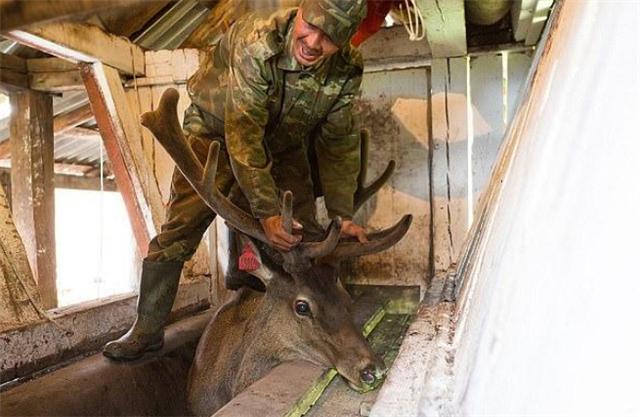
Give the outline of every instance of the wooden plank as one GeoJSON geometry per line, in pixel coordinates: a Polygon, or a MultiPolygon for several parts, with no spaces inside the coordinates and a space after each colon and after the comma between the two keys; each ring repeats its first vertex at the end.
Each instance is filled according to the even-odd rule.
{"type": "MultiPolygon", "coordinates": [[[[372,417],[401,416],[410,416],[417,415],[419,409],[424,409],[424,401],[425,393],[430,393],[429,397],[439,394],[448,387],[446,378],[452,374],[450,357],[454,356],[450,338],[453,333],[452,315],[455,303],[442,302],[432,306],[425,303],[420,305],[413,321],[407,330],[406,335],[393,365],[387,374],[385,383],[381,388],[368,415],[372,417]],[[439,378],[435,381],[425,377],[435,373],[439,378]],[[438,385],[431,385],[434,381],[438,385]]],[[[441,410],[426,413],[423,415],[439,415],[441,410]]]]}
{"type": "Polygon", "coordinates": [[[514,39],[516,42],[520,42],[524,41],[531,25],[531,22],[536,9],[537,0],[518,0],[514,2],[511,11],[511,17],[514,39]]]}
{"type": "Polygon", "coordinates": [[[360,48],[363,55],[364,63],[364,70],[368,72],[411,67],[428,66],[431,61],[431,51],[427,42],[423,41],[413,42],[408,42],[406,30],[400,26],[384,29],[376,33],[374,40],[370,42],[365,42],[360,48]]]}
{"type": "MultiPolygon", "coordinates": [[[[171,185],[171,181],[175,164],[170,156],[162,146],[154,140],[154,170],[163,200],[168,202],[170,194],[171,185]]],[[[189,104],[189,100],[186,92],[186,88],[180,87],[180,98],[177,107],[178,118],[181,124],[184,116],[184,111],[189,104]]],[[[163,93],[169,86],[151,87],[152,99],[152,105],[154,109],[157,108],[158,104],[163,93]]]]}
{"type": "MultiPolygon", "coordinates": [[[[10,179],[8,174],[2,176],[2,182],[9,185],[5,193],[5,187],[0,187],[0,241],[0,300],[0,332],[4,332],[8,329],[38,320],[40,316],[38,311],[41,306],[37,287],[28,260],[24,245],[17,231],[11,214],[10,201],[10,179]]],[[[6,349],[1,349],[3,353],[3,358],[0,362],[4,361],[6,349]]]]}
{"type": "Polygon", "coordinates": [[[94,177],[84,177],[73,175],[67,175],[55,174],[54,180],[55,188],[67,189],[84,190],[99,191],[101,190],[113,192],[118,191],[117,184],[113,179],[108,178],[104,178],[101,185],[100,178],[94,177]]]}
{"type": "Polygon", "coordinates": [[[93,112],[90,103],[61,115],[57,115],[54,119],[54,134],[58,134],[82,124],[85,123],[94,118],[93,112]]]}
{"type": "Polygon", "coordinates": [[[161,199],[153,173],[145,163],[141,145],[141,128],[138,124],[138,113],[129,107],[117,70],[101,64],[81,64],[80,69],[84,80],[95,117],[101,132],[106,150],[112,165],[118,187],[122,193],[139,249],[141,254],[146,254],[149,240],[155,235],[156,227],[154,219],[160,224],[163,210],[161,199]]]}
{"type": "Polygon", "coordinates": [[[505,112],[503,97],[503,70],[502,55],[487,55],[471,58],[470,67],[470,93],[473,110],[473,131],[474,135],[472,153],[472,188],[474,201],[472,203],[474,207],[487,186],[495,160],[502,142],[506,127],[504,118],[505,112]]]}
{"type": "MultiPolygon", "coordinates": [[[[136,303],[137,295],[128,293],[56,309],[51,313],[56,322],[41,319],[24,327],[5,332],[0,340],[0,349],[3,353],[0,363],[0,383],[4,383],[13,379],[28,376],[34,372],[89,353],[99,351],[105,343],[118,337],[131,327],[135,318],[136,303]]],[[[163,356],[166,352],[174,349],[188,337],[193,336],[194,344],[213,313],[209,310],[197,315],[191,314],[208,306],[208,282],[203,279],[179,285],[170,320],[190,315],[186,319],[167,326],[165,339],[166,347],[156,356],[163,356]],[[197,323],[194,333],[183,331],[197,323]]],[[[94,355],[94,360],[108,367],[114,367],[113,362],[104,359],[101,353],[94,355]]],[[[51,409],[47,409],[47,404],[40,404],[35,415],[51,414],[51,409]]],[[[66,409],[61,415],[69,415],[69,409],[66,409]]],[[[85,407],[81,415],[86,415],[87,410],[85,407]]],[[[3,406],[3,415],[13,415],[6,413],[3,406]]],[[[3,401],[7,398],[3,390],[3,401]]],[[[145,360],[153,359],[150,354],[145,360]]],[[[79,385],[70,383],[69,387],[79,385]]]]}
{"type": "Polygon", "coordinates": [[[81,75],[77,69],[74,69],[70,71],[50,72],[38,72],[29,74],[29,85],[31,89],[44,92],[60,92],[78,90],[84,90],[84,86],[81,75]]]}
{"type": "Polygon", "coordinates": [[[126,39],[109,34],[97,26],[74,22],[62,22],[35,27],[28,31],[16,30],[4,33],[4,36],[36,49],[70,61],[88,63],[102,62],[126,74],[144,75],[144,53],[142,49],[126,39]]]}
{"type": "Polygon", "coordinates": [[[228,29],[231,24],[250,9],[248,2],[239,2],[236,0],[219,0],[212,8],[211,12],[207,15],[206,20],[201,23],[182,44],[180,48],[186,48],[207,49],[212,46],[221,35],[228,29]]]}
{"type": "Polygon", "coordinates": [[[508,124],[511,121],[516,110],[520,103],[523,88],[531,66],[532,58],[532,51],[525,51],[527,52],[509,53],[508,56],[507,100],[508,124]]]}
{"type": "Polygon", "coordinates": [[[27,69],[29,73],[40,72],[53,72],[68,71],[77,70],[77,64],[70,62],[66,60],[54,57],[48,58],[38,58],[30,59],[26,60],[27,69]]]}
{"type": "Polygon", "coordinates": [[[10,134],[12,161],[12,198],[14,219],[17,229],[22,237],[33,273],[39,288],[45,309],[57,306],[55,248],[54,199],[53,167],[54,163],[53,134],[53,109],[51,96],[32,91],[26,91],[10,95],[13,112],[10,121],[10,134]]]}
{"type": "MultiPolygon", "coordinates": [[[[130,107],[142,114],[142,113],[154,110],[152,106],[152,97],[151,88],[147,87],[139,87],[139,88],[126,89],[126,94],[130,107]]],[[[155,172],[154,137],[148,129],[142,129],[141,145],[145,159],[149,167],[155,172]]]]}
{"type": "Polygon", "coordinates": [[[550,12],[550,9],[553,4],[554,0],[538,0],[533,14],[532,14],[526,37],[524,41],[525,45],[533,45],[537,44],[544,28],[550,12]]]}
{"type": "Polygon", "coordinates": [[[465,55],[467,50],[466,37],[466,26],[463,0],[449,0],[445,1],[433,0],[423,0],[418,2],[418,6],[423,15],[427,38],[433,58],[457,57],[465,55]]]}
{"type": "Polygon", "coordinates": [[[11,153],[11,148],[10,141],[11,140],[7,139],[1,142],[0,143],[0,160],[10,157],[11,153]]]}
{"type": "Polygon", "coordinates": [[[432,67],[430,108],[431,118],[431,141],[432,157],[431,187],[434,269],[435,274],[447,270],[456,262],[469,225],[467,213],[468,201],[468,173],[467,94],[466,79],[467,67],[465,58],[435,59],[432,67]]]}
{"type": "Polygon", "coordinates": [[[370,229],[383,228],[393,224],[404,214],[410,213],[414,216],[412,224],[406,236],[394,247],[380,253],[354,259],[348,282],[395,285],[426,285],[430,271],[429,258],[431,239],[431,228],[429,170],[428,97],[429,93],[428,68],[382,72],[364,73],[362,85],[362,98],[356,102],[356,109],[365,127],[371,132],[367,181],[372,181],[385,169],[389,160],[396,160],[396,169],[389,182],[356,213],[356,220],[370,229]]]}
{"type": "MultiPolygon", "coordinates": [[[[54,163],[54,173],[57,174],[67,175],[84,176],[96,176],[97,174],[95,165],[76,164],[54,163]]],[[[7,169],[11,168],[11,159],[0,159],[0,169],[7,169]]]]}
{"type": "Polygon", "coordinates": [[[145,0],[138,4],[132,5],[126,8],[114,9],[105,10],[99,14],[100,21],[108,32],[121,36],[129,37],[143,29],[148,22],[158,13],[171,2],[175,2],[175,0],[145,0]]]}
{"type": "Polygon", "coordinates": [[[29,88],[29,82],[27,74],[18,72],[12,70],[6,69],[0,69],[0,90],[8,94],[15,91],[18,91],[29,88]]]}
{"type": "MultiPolygon", "coordinates": [[[[88,177],[79,175],[59,174],[54,174],[54,187],[57,188],[68,189],[85,190],[98,191],[101,189],[100,184],[100,179],[96,177],[88,177]]],[[[110,178],[105,178],[103,181],[103,189],[106,191],[114,192],[118,190],[115,181],[110,178]]],[[[9,180],[9,187],[10,185],[10,169],[4,168],[0,168],[0,183],[4,184],[7,179],[9,180]]]]}
{"type": "Polygon", "coordinates": [[[16,72],[25,73],[27,72],[27,65],[26,60],[17,56],[12,55],[8,54],[0,53],[0,69],[5,70],[11,70],[16,72]]]}
{"type": "Polygon", "coordinates": [[[3,0],[0,4],[0,27],[5,31],[39,22],[62,18],[74,15],[95,12],[100,10],[133,5],[140,2],[140,0],[112,0],[108,1],[100,0],[43,0],[33,1],[11,0],[3,0]]]}

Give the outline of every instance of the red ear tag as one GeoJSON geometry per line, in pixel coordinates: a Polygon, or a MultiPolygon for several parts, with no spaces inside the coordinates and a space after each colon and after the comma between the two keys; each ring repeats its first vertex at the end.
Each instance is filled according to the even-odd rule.
{"type": "Polygon", "coordinates": [[[249,272],[254,271],[260,268],[260,262],[255,253],[252,247],[249,243],[245,243],[243,247],[242,253],[238,259],[238,266],[239,270],[249,272]]]}

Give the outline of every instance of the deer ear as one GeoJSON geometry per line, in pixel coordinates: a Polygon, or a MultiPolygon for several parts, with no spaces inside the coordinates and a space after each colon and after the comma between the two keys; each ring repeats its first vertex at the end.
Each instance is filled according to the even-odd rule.
{"type": "Polygon", "coordinates": [[[247,262],[250,264],[255,264],[244,270],[259,279],[267,288],[272,280],[275,274],[262,260],[259,250],[252,240],[245,235],[239,233],[239,238],[243,251],[241,256],[252,256],[256,259],[251,262],[247,262]]]}

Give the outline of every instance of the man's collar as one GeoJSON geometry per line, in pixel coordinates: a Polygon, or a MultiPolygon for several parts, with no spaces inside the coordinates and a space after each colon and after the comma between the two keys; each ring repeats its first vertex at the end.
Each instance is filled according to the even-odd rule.
{"type": "Polygon", "coordinates": [[[318,67],[304,68],[295,58],[293,51],[293,30],[295,23],[295,18],[290,20],[290,22],[286,33],[283,50],[278,59],[277,65],[279,69],[282,69],[286,71],[307,73],[314,77],[322,86],[324,84],[328,75],[329,63],[332,57],[327,57],[318,67]]]}

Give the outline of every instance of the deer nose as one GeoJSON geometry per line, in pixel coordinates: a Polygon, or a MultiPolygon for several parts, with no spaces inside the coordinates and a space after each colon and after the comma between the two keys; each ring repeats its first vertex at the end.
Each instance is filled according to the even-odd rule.
{"type": "Polygon", "coordinates": [[[360,372],[360,378],[362,382],[368,385],[373,385],[376,381],[376,374],[375,369],[371,366],[366,368],[360,372]]]}

